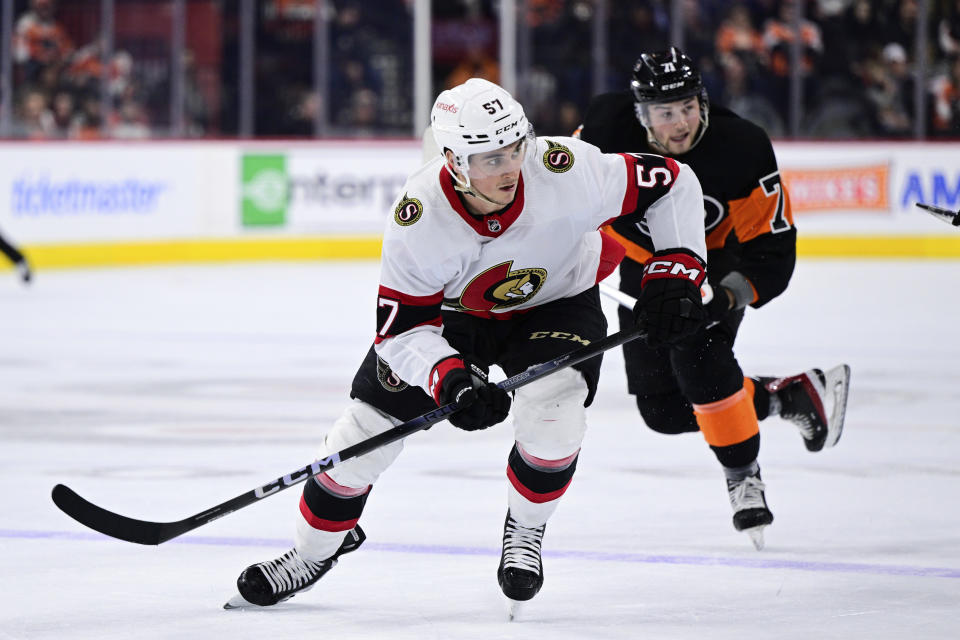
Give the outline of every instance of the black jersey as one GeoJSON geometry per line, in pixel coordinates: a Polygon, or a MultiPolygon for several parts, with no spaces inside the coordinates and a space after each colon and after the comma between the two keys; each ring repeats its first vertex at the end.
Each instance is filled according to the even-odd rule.
{"type": "MultiPolygon", "coordinates": [[[[755,292],[752,306],[758,308],[784,291],[794,270],[796,251],[796,234],[788,194],[781,183],[775,156],[769,138],[761,128],[726,109],[712,105],[709,114],[709,125],[700,141],[689,152],[674,157],[691,167],[701,183],[704,195],[705,222],[710,280],[717,284],[728,272],[737,271],[750,282],[755,292]]],[[[607,152],[664,153],[649,146],[646,131],[636,118],[633,95],[624,91],[596,96],[589,105],[578,136],[607,152]]],[[[642,224],[615,222],[604,229],[626,246],[628,259],[642,264],[653,254],[651,238],[642,224]]],[[[625,260],[621,269],[621,277],[632,277],[641,271],[625,260]]]]}

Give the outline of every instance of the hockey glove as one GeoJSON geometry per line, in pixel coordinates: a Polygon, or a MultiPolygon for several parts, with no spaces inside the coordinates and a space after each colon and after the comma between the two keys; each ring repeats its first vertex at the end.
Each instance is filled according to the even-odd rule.
{"type": "Polygon", "coordinates": [[[435,365],[430,375],[430,391],[439,407],[455,401],[462,408],[447,418],[457,428],[469,431],[485,429],[501,422],[507,417],[511,404],[511,399],[507,392],[495,385],[487,382],[487,373],[484,368],[459,356],[452,356],[442,360],[435,365]]]}
{"type": "Polygon", "coordinates": [[[648,345],[661,346],[674,344],[694,333],[704,324],[706,317],[699,288],[705,279],[705,267],[696,255],[683,249],[671,249],[656,252],[646,263],[641,281],[641,292],[634,310],[634,316],[638,325],[646,331],[648,345]]]}
{"type": "Polygon", "coordinates": [[[718,323],[724,320],[733,307],[733,305],[727,288],[722,285],[717,285],[713,287],[713,297],[704,307],[709,321],[711,325],[718,323]]]}

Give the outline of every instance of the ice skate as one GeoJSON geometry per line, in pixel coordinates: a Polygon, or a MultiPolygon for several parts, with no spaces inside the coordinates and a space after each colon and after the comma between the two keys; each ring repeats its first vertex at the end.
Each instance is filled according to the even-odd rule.
{"type": "Polygon", "coordinates": [[[21,260],[15,263],[14,268],[21,280],[25,284],[29,284],[32,279],[32,272],[26,260],[21,260]]]}
{"type": "Polygon", "coordinates": [[[776,395],[781,404],[780,416],[796,424],[803,437],[806,448],[812,452],[836,445],[841,436],[844,424],[850,377],[850,366],[843,364],[828,370],[812,369],[797,375],[766,381],[767,390],[776,395]]]}
{"type": "Polygon", "coordinates": [[[765,486],[761,479],[759,471],[738,481],[727,479],[727,487],[731,506],[734,512],[733,519],[733,524],[736,530],[747,533],[757,550],[762,550],[764,546],[763,529],[772,523],[774,518],[766,503],[764,494],[765,486]]]}
{"type": "Polygon", "coordinates": [[[289,599],[297,594],[308,590],[324,575],[336,565],[339,557],[360,547],[366,537],[361,528],[357,526],[348,532],[339,549],[329,558],[319,561],[312,561],[302,558],[296,548],[277,559],[253,565],[243,571],[237,581],[239,593],[223,605],[225,609],[270,606],[289,599]]]}
{"type": "Polygon", "coordinates": [[[545,525],[535,528],[527,528],[516,522],[508,511],[504,527],[502,556],[497,575],[501,589],[509,601],[509,619],[514,620],[520,612],[521,604],[533,598],[539,591],[543,583],[543,571],[541,553],[541,548],[545,525]]]}

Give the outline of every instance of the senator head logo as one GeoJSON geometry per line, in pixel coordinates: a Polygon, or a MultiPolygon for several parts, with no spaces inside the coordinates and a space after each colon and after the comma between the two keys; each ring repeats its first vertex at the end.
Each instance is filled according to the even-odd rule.
{"type": "Polygon", "coordinates": [[[540,268],[531,268],[511,269],[513,261],[508,261],[491,268],[474,278],[465,288],[459,300],[458,308],[480,311],[495,311],[519,305],[533,298],[541,289],[547,278],[547,270],[540,268]]]}

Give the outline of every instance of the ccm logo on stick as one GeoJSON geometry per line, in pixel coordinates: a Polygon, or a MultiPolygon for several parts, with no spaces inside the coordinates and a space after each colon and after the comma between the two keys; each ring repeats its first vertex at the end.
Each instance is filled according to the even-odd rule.
{"type": "Polygon", "coordinates": [[[292,474],[288,474],[277,480],[254,490],[255,495],[259,500],[280,490],[281,484],[285,487],[292,486],[308,478],[318,474],[325,467],[332,464],[336,464],[340,462],[340,455],[337,453],[325,458],[320,459],[292,474]]]}

